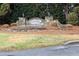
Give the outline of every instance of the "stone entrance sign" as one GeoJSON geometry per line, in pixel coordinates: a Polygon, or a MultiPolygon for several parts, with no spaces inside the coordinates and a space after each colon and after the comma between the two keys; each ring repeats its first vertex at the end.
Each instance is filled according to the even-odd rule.
{"type": "Polygon", "coordinates": [[[36,17],[34,18],[29,19],[28,23],[29,21],[29,26],[32,28],[37,28],[35,29],[39,28],[43,28],[44,24],[43,20],[45,19],[37,18],[36,17]]]}
{"type": "Polygon", "coordinates": [[[19,17],[19,21],[18,19],[17,24],[18,30],[21,30],[26,31],[32,29],[40,29],[44,28],[45,22],[45,20],[41,18],[35,17],[36,18],[32,18],[28,20],[25,20],[27,19],[23,17],[19,17]]]}

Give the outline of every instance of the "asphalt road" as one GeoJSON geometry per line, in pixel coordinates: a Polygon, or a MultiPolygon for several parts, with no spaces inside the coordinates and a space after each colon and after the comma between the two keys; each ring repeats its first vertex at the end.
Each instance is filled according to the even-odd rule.
{"type": "Polygon", "coordinates": [[[74,46],[68,45],[70,46],[61,46],[51,47],[41,48],[37,48],[25,50],[21,51],[7,52],[0,52],[0,56],[79,56],[79,45],[72,45],[74,46]]]}

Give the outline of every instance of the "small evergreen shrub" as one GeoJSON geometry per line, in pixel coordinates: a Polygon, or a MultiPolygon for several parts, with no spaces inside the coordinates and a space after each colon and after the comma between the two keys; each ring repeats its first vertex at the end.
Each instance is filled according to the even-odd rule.
{"type": "Polygon", "coordinates": [[[7,12],[8,14],[9,8],[10,10],[10,5],[6,3],[2,4],[0,6],[0,16],[4,16],[7,12]]]}
{"type": "Polygon", "coordinates": [[[78,25],[78,17],[76,13],[74,12],[70,12],[68,15],[68,19],[67,23],[70,24],[74,25],[78,25]]]}
{"type": "Polygon", "coordinates": [[[73,11],[73,12],[78,13],[79,13],[79,6],[78,6],[74,8],[73,11]]]}

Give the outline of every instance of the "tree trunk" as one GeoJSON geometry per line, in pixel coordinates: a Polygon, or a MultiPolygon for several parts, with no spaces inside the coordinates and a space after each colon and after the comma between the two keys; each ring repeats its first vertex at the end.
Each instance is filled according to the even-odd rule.
{"type": "Polygon", "coordinates": [[[67,4],[64,9],[65,9],[65,12],[64,12],[66,20],[68,19],[68,15],[69,9],[68,8],[68,4],[67,4]]]}

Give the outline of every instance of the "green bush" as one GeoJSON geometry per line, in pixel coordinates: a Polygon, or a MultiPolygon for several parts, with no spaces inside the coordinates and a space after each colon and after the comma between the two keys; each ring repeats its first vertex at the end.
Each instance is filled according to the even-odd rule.
{"type": "Polygon", "coordinates": [[[9,10],[10,9],[10,5],[6,3],[7,4],[1,4],[0,7],[0,16],[2,16],[6,14],[9,10]]]}
{"type": "Polygon", "coordinates": [[[78,6],[74,8],[73,11],[73,12],[78,13],[79,13],[79,6],[78,6]]]}
{"type": "Polygon", "coordinates": [[[68,15],[68,21],[66,21],[70,24],[74,25],[78,25],[78,17],[76,13],[74,12],[70,12],[68,15]]]}
{"type": "Polygon", "coordinates": [[[38,3],[36,4],[37,3],[33,4],[26,3],[28,4],[14,4],[13,8],[14,7],[12,10],[12,14],[10,18],[11,20],[11,22],[16,22],[18,19],[18,17],[22,17],[22,13],[24,13],[25,17],[30,18],[34,17],[38,17],[45,18],[43,17],[48,16],[48,10],[50,14],[51,15],[53,15],[54,19],[60,19],[58,20],[62,23],[65,23],[66,22],[64,18],[63,11],[62,12],[63,8],[62,4],[49,4],[49,6],[47,10],[47,4],[43,3],[45,4],[40,3],[39,5],[38,3]],[[62,22],[62,20],[63,20],[63,21],[62,22]]]}

